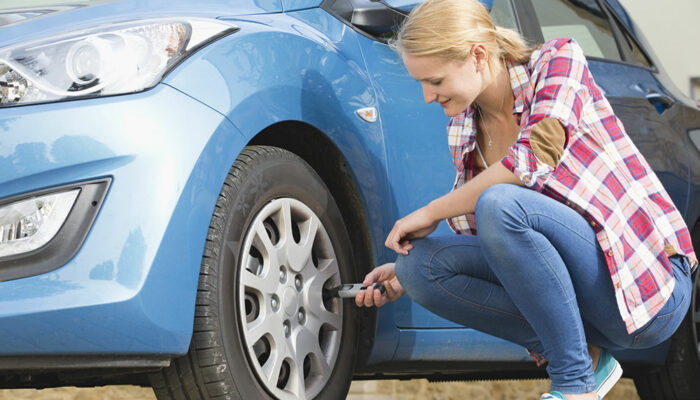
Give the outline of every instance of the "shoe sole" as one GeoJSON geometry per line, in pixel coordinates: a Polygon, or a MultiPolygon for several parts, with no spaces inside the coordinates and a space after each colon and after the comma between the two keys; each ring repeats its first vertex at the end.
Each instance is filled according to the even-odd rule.
{"type": "Polygon", "coordinates": [[[601,399],[608,393],[621,377],[623,372],[621,366],[617,360],[615,360],[615,364],[612,371],[602,383],[597,392],[599,399],[601,399]]]}

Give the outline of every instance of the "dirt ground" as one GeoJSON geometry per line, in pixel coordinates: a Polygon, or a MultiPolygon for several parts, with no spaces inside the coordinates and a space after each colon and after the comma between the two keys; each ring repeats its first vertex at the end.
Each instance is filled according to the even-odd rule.
{"type": "MultiPolygon", "coordinates": [[[[538,400],[541,393],[547,391],[549,384],[548,380],[514,381],[471,382],[430,383],[426,380],[414,380],[408,381],[387,380],[383,381],[353,381],[347,400],[538,400]]],[[[0,400],[156,400],[151,389],[132,386],[106,386],[95,388],[74,388],[70,387],[38,390],[23,389],[19,390],[0,390],[0,400]]],[[[633,382],[629,379],[622,379],[604,399],[609,400],[639,400],[633,382]]]]}

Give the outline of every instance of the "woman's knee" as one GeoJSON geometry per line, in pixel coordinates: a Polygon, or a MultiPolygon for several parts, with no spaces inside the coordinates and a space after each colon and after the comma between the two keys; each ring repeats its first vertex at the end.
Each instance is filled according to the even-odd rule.
{"type": "Polygon", "coordinates": [[[411,240],[412,248],[407,255],[398,255],[395,265],[395,272],[399,280],[403,285],[402,278],[406,281],[410,279],[421,279],[414,276],[421,270],[421,266],[424,262],[425,257],[423,249],[425,246],[424,242],[427,239],[418,239],[416,240],[411,240]]]}
{"type": "Polygon", "coordinates": [[[429,278],[426,266],[431,255],[434,250],[435,244],[431,238],[423,238],[410,241],[413,246],[408,255],[399,255],[395,264],[395,273],[400,283],[408,295],[412,298],[422,291],[426,289],[429,278]]]}
{"type": "Polygon", "coordinates": [[[477,231],[482,240],[488,240],[491,235],[495,234],[497,239],[502,231],[502,227],[507,223],[511,223],[518,220],[519,209],[518,204],[519,195],[524,190],[528,190],[515,185],[509,184],[496,184],[486,189],[479,197],[476,203],[475,212],[477,231]]]}

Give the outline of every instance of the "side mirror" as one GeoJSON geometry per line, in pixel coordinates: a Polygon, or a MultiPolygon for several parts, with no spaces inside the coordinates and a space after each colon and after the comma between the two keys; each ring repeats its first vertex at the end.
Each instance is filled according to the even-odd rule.
{"type": "Polygon", "coordinates": [[[359,1],[353,1],[354,5],[351,17],[348,21],[357,28],[373,35],[378,36],[391,32],[402,23],[405,18],[407,13],[387,5],[383,1],[373,0],[361,0],[359,1]]]}

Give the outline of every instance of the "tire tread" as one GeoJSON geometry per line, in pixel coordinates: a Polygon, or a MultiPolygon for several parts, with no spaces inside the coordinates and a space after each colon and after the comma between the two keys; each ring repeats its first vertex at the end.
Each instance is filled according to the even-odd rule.
{"type": "Polygon", "coordinates": [[[700,374],[700,367],[694,347],[691,325],[692,321],[689,313],[672,338],[670,348],[665,363],[660,367],[638,376],[633,377],[638,394],[642,400],[695,400],[700,399],[700,382],[698,378],[700,374]]]}

